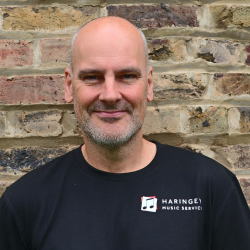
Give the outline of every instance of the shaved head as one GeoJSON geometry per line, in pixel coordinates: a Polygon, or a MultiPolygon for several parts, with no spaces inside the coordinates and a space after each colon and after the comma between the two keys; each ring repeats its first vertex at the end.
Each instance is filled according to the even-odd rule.
{"type": "MultiPolygon", "coordinates": [[[[148,48],[147,45],[147,41],[142,31],[132,24],[126,20],[122,18],[118,17],[112,17],[114,16],[110,17],[103,17],[92,20],[89,22],[83,25],[75,34],[72,40],[70,55],[71,55],[70,65],[70,69],[73,76],[74,69],[75,57],[75,56],[78,52],[77,53],[77,48],[75,48],[75,43],[80,33],[82,38],[86,33],[86,37],[90,31],[94,32],[98,32],[98,28],[100,31],[103,27],[108,26],[113,26],[121,29],[125,32],[132,32],[136,34],[136,32],[138,36],[134,35],[134,39],[140,39],[142,43],[141,50],[142,48],[145,59],[145,63],[147,74],[149,70],[148,48]]],[[[101,40],[100,42],[99,40],[100,44],[101,46],[101,40]]]]}

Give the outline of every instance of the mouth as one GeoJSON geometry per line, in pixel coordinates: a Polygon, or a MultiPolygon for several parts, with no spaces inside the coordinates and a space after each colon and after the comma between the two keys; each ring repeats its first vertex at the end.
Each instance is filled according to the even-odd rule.
{"type": "Polygon", "coordinates": [[[102,110],[98,111],[94,111],[94,113],[95,113],[102,118],[119,118],[125,114],[127,113],[127,111],[121,110],[102,110]]]}

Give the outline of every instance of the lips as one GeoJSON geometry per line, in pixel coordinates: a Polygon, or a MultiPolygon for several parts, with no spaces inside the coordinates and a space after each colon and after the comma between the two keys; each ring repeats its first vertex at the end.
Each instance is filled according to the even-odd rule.
{"type": "Polygon", "coordinates": [[[126,112],[127,114],[127,111],[121,110],[117,110],[111,111],[113,110],[106,110],[108,111],[104,110],[106,111],[94,111],[98,116],[110,118],[117,117],[119,117],[125,114],[126,112]]]}
{"type": "Polygon", "coordinates": [[[124,114],[125,113],[132,114],[133,112],[133,108],[131,104],[124,100],[121,100],[121,101],[112,105],[110,105],[106,103],[97,101],[98,102],[95,102],[89,106],[87,112],[88,110],[89,115],[91,115],[94,113],[96,113],[100,115],[100,116],[111,117],[118,117],[124,114]]]}

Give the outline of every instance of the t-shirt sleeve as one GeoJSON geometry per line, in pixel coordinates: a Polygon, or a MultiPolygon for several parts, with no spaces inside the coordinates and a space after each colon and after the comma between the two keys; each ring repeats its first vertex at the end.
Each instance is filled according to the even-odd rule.
{"type": "Polygon", "coordinates": [[[23,235],[21,234],[20,225],[18,225],[18,223],[14,218],[13,213],[12,213],[7,205],[4,195],[0,198],[0,249],[3,250],[27,250],[29,249],[26,245],[23,239],[23,235]]]}
{"type": "Polygon", "coordinates": [[[244,196],[241,189],[237,179],[233,176],[233,181],[234,185],[232,186],[231,190],[228,190],[228,195],[227,199],[224,203],[219,215],[214,223],[212,235],[211,250],[250,250],[250,212],[244,196]]]}

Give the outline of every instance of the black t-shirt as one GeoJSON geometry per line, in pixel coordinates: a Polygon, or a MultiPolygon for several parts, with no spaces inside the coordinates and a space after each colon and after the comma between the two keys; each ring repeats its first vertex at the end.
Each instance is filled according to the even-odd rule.
{"type": "Polygon", "coordinates": [[[216,162],[204,156],[185,150],[156,143],[157,147],[156,156],[150,164],[141,170],[129,173],[119,174],[109,173],[98,170],[89,165],[82,155],[80,148],[74,150],[25,175],[7,189],[0,201],[0,250],[7,250],[96,250],[153,250],[246,250],[250,250],[250,213],[244,197],[234,174],[216,162]]]}

